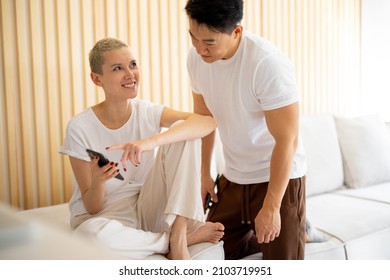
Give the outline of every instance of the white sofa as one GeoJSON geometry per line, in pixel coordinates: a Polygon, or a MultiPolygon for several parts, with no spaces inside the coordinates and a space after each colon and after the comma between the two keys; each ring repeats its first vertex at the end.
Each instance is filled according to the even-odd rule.
{"type": "MultiPolygon", "coordinates": [[[[307,157],[308,171],[306,177],[306,194],[307,198],[306,207],[307,217],[318,237],[323,237],[324,242],[305,243],[305,259],[310,260],[381,259],[390,259],[390,123],[384,123],[378,114],[353,118],[336,117],[330,114],[302,115],[300,126],[301,134],[307,157]]],[[[223,158],[220,142],[216,140],[216,169],[221,170],[223,166],[223,158]]],[[[258,254],[246,257],[246,259],[257,259],[262,256],[258,254]]]]}
{"type": "MultiPolygon", "coordinates": [[[[116,252],[108,250],[93,242],[80,236],[73,235],[69,223],[69,212],[67,203],[21,211],[17,211],[6,205],[0,203],[0,246],[0,260],[3,259],[15,260],[19,259],[28,260],[33,259],[46,260],[50,259],[61,260],[88,259],[126,259],[116,252]]],[[[193,260],[224,260],[223,242],[215,244],[204,242],[189,247],[189,251],[193,260]]],[[[167,260],[163,255],[155,254],[145,259],[158,260],[167,260]]]]}
{"type": "Polygon", "coordinates": [[[321,243],[308,243],[306,247],[306,259],[390,259],[390,123],[385,124],[378,115],[372,115],[353,118],[336,117],[329,114],[302,116],[301,125],[301,132],[307,156],[308,169],[306,185],[307,199],[307,217],[311,223],[328,237],[328,241],[321,243]]]}
{"type": "MultiPolygon", "coordinates": [[[[354,118],[345,118],[335,117],[329,114],[303,116],[301,122],[301,133],[305,147],[308,165],[307,181],[307,216],[313,226],[318,229],[326,238],[326,242],[306,244],[305,259],[390,259],[390,124],[386,124],[376,115],[354,118]]],[[[38,220],[69,235],[69,216],[66,204],[53,206],[18,212],[18,216],[31,221],[38,220]]],[[[205,243],[189,248],[193,259],[223,259],[222,243],[215,245],[205,243]]],[[[214,169],[219,170],[223,164],[223,160],[220,143],[217,142],[214,160],[214,169]]],[[[61,258],[61,252],[53,255],[48,252],[40,258],[61,258]]],[[[64,258],[83,258],[83,256],[66,254],[64,258]]],[[[164,259],[163,256],[153,255],[151,259],[164,259]]],[[[248,256],[248,259],[258,258],[262,255],[248,256]]],[[[42,236],[40,243],[45,243],[42,236]]],[[[35,258],[33,253],[30,258],[35,258]]]]}

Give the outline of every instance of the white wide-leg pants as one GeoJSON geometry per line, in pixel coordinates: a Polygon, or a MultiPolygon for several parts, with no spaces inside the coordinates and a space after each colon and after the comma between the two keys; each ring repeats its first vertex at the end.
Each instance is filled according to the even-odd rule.
{"type": "Polygon", "coordinates": [[[124,199],[117,202],[96,215],[83,222],[76,228],[75,233],[92,236],[100,244],[114,251],[127,258],[134,259],[143,259],[152,254],[167,254],[169,246],[169,236],[171,227],[178,215],[188,218],[188,232],[192,232],[205,223],[200,190],[201,143],[199,139],[192,141],[184,141],[162,146],[159,149],[151,171],[139,195],[124,199]]]}

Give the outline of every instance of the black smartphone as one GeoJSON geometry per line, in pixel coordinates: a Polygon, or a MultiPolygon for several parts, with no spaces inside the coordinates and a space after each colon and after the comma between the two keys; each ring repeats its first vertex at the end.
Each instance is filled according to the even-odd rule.
{"type": "MultiPolygon", "coordinates": [[[[97,156],[98,158],[99,156],[98,166],[101,167],[109,163],[109,160],[101,153],[94,151],[90,149],[86,149],[87,152],[91,159],[92,159],[97,156]]],[[[124,180],[124,177],[119,173],[114,177],[120,180],[124,180]]]]}
{"type": "Polygon", "coordinates": [[[211,199],[211,195],[208,193],[206,197],[206,201],[204,206],[204,210],[207,211],[213,204],[213,200],[211,199]]]}
{"type": "MultiPolygon", "coordinates": [[[[214,203],[211,197],[210,193],[208,193],[206,197],[206,201],[204,206],[204,210],[207,211],[213,204],[214,203]]],[[[218,183],[220,176],[218,173],[214,182],[214,187],[216,188],[218,187],[218,183]]]]}

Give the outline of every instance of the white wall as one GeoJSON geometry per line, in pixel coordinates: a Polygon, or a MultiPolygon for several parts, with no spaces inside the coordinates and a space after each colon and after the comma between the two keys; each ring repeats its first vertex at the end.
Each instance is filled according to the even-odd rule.
{"type": "Polygon", "coordinates": [[[361,9],[362,15],[361,22],[362,26],[361,39],[362,43],[361,47],[362,71],[361,75],[362,79],[362,113],[368,113],[379,112],[385,120],[390,121],[390,0],[362,0],[362,5],[361,9]]]}

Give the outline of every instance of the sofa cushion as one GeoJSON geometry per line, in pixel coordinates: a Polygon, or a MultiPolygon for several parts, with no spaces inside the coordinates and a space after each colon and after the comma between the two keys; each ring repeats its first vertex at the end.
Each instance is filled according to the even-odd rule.
{"type": "Polygon", "coordinates": [[[353,240],[385,229],[390,227],[390,204],[380,203],[366,199],[342,195],[336,192],[310,198],[306,201],[307,205],[307,218],[314,224],[316,224],[317,228],[339,238],[345,242],[353,240]]]}
{"type": "Polygon", "coordinates": [[[323,233],[326,236],[327,240],[326,242],[314,243],[305,243],[305,260],[346,260],[345,244],[337,238],[327,234],[323,233]]]}
{"type": "Polygon", "coordinates": [[[39,222],[47,223],[64,231],[71,233],[72,231],[70,225],[70,215],[67,202],[60,204],[49,206],[35,208],[27,210],[19,211],[18,215],[30,220],[39,220],[39,222]]]}
{"type": "Polygon", "coordinates": [[[333,117],[331,114],[314,114],[312,115],[304,115],[301,117],[300,128],[301,135],[307,159],[306,190],[306,195],[309,196],[315,195],[339,189],[343,184],[344,177],[343,170],[342,159],[338,141],[336,129],[333,117]]]}
{"type": "Polygon", "coordinates": [[[335,121],[341,150],[343,156],[343,160],[345,179],[345,185],[352,188],[356,188],[368,186],[381,183],[390,180],[390,136],[385,124],[381,119],[379,115],[370,115],[353,118],[335,117],[335,121]]]}
{"type": "Polygon", "coordinates": [[[390,240],[390,204],[384,203],[379,203],[375,201],[342,195],[337,192],[308,198],[306,203],[307,207],[307,218],[321,230],[337,238],[345,243],[346,250],[348,259],[390,259],[390,243],[387,241],[390,240]]]}
{"type": "MultiPolygon", "coordinates": [[[[47,228],[53,228],[58,231],[59,230],[65,235],[72,236],[72,232],[69,223],[69,218],[70,216],[67,203],[57,205],[44,207],[21,211],[17,212],[17,216],[29,221],[35,221],[47,228]]],[[[188,247],[192,259],[199,260],[209,260],[213,259],[222,260],[224,259],[223,241],[213,244],[208,242],[204,242],[192,245],[188,247]]],[[[153,254],[145,259],[162,260],[166,260],[165,256],[158,254],[153,254]]],[[[58,258],[60,253],[54,256],[58,258]]],[[[116,258],[123,258],[118,256],[113,256],[116,258]]],[[[33,254],[31,257],[34,258],[33,254]]]]}
{"type": "MultiPolygon", "coordinates": [[[[193,260],[224,260],[225,255],[224,254],[223,241],[222,241],[215,244],[207,242],[204,242],[192,245],[188,247],[189,252],[192,259],[193,260]]],[[[153,254],[153,255],[146,257],[145,260],[166,260],[168,259],[164,256],[160,254],[153,254]]]]}
{"type": "MultiPolygon", "coordinates": [[[[346,258],[345,247],[344,249],[345,244],[341,241],[334,237],[325,233],[322,233],[326,236],[327,240],[326,242],[314,243],[305,243],[305,260],[345,260],[346,258]]],[[[262,260],[262,252],[250,255],[243,258],[243,260],[262,260]]]]}
{"type": "Polygon", "coordinates": [[[364,188],[352,189],[347,189],[336,192],[343,195],[355,197],[363,199],[367,199],[373,201],[390,204],[390,182],[387,182],[375,185],[364,188]]]}

